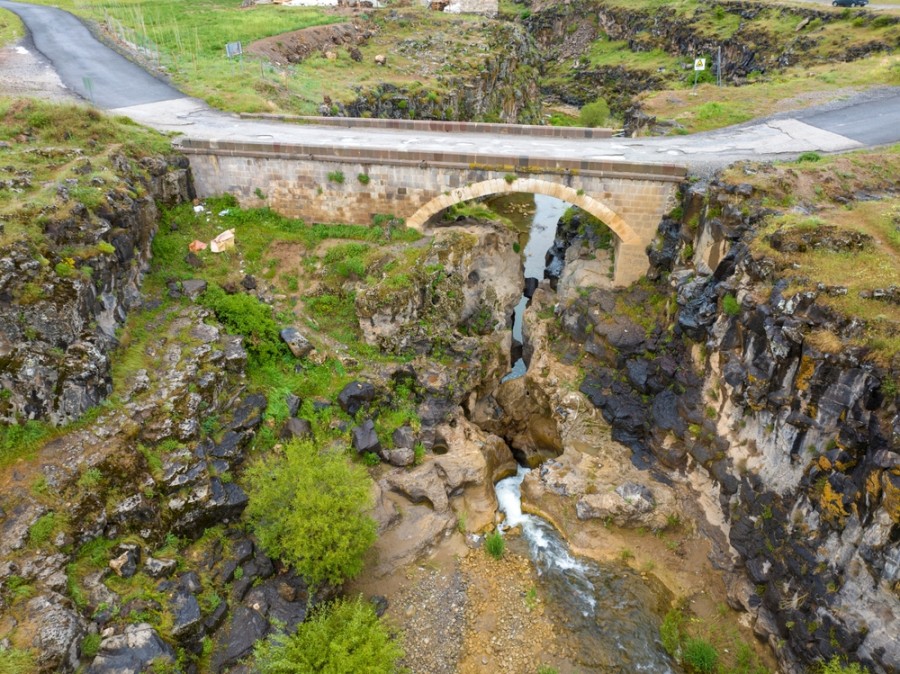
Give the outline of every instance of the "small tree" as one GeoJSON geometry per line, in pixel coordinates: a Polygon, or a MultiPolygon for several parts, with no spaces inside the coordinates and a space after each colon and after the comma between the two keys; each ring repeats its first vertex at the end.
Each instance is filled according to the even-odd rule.
{"type": "Polygon", "coordinates": [[[292,636],[278,635],[257,643],[255,651],[256,665],[261,674],[313,674],[317,673],[340,674],[392,674],[399,671],[397,663],[404,655],[402,648],[378,618],[371,604],[358,597],[354,600],[340,600],[322,607],[311,617],[301,624],[292,636]]]}
{"type": "Polygon", "coordinates": [[[287,444],[283,457],[274,455],[252,466],[248,471],[249,501],[247,513],[260,543],[266,553],[289,563],[313,585],[328,583],[337,585],[361,572],[364,555],[376,538],[376,523],[366,514],[371,502],[370,480],[364,467],[350,463],[344,455],[335,451],[319,451],[308,441],[287,444]]]}
{"type": "Polygon", "coordinates": [[[607,122],[610,112],[607,102],[602,98],[598,98],[597,100],[582,107],[579,114],[579,120],[581,125],[590,128],[602,126],[607,122]]]}

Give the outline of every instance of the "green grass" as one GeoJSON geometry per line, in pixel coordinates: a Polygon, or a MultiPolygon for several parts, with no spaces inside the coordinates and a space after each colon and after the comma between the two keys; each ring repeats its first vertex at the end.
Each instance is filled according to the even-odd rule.
{"type": "Polygon", "coordinates": [[[502,536],[497,530],[486,535],[484,540],[485,552],[497,561],[503,557],[505,550],[505,542],[502,536]]]}
{"type": "Polygon", "coordinates": [[[32,674],[36,669],[36,664],[34,654],[29,650],[23,650],[15,648],[0,650],[0,671],[4,674],[32,674]]]}
{"type": "MultiPolygon", "coordinates": [[[[54,217],[65,218],[73,205],[62,203],[57,194],[57,184],[63,180],[76,181],[68,187],[70,195],[82,198],[89,207],[96,207],[101,201],[101,191],[90,183],[95,178],[102,179],[111,194],[134,197],[138,195],[115,177],[111,169],[110,156],[119,153],[132,158],[172,153],[169,137],[135,125],[125,118],[112,118],[80,105],[55,105],[35,100],[16,100],[0,98],[0,140],[11,144],[4,152],[3,166],[0,170],[0,179],[23,181],[17,191],[0,190],[0,216],[6,225],[0,236],[0,247],[23,239],[36,245],[35,255],[47,272],[53,271],[47,259],[43,230],[49,219],[46,210],[54,210],[54,217]],[[88,161],[91,167],[86,173],[83,169],[88,161]]],[[[90,258],[107,253],[95,246],[72,247],[68,253],[69,261],[58,260],[55,265],[57,270],[69,275],[77,268],[89,266],[90,258]]],[[[144,172],[136,164],[132,169],[136,178],[144,172]]]]}
{"type": "Polygon", "coordinates": [[[25,35],[25,28],[18,16],[8,10],[0,9],[0,46],[6,45],[16,41],[25,35]]]}

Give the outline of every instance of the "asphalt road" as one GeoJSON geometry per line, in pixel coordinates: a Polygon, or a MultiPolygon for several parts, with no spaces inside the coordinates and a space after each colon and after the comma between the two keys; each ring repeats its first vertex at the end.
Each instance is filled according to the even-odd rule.
{"type": "Polygon", "coordinates": [[[53,64],[65,85],[98,107],[132,117],[135,121],[163,131],[173,131],[197,139],[293,143],[319,147],[363,147],[395,150],[480,153],[518,158],[523,156],[575,160],[622,161],[681,164],[695,171],[711,170],[741,159],[787,158],[806,151],[835,152],[900,142],[900,86],[862,94],[847,102],[782,115],[708,133],[662,138],[615,139],[585,141],[490,134],[450,133],[314,126],[248,119],[209,108],[204,102],[186,96],[99,42],[74,16],[59,9],[0,0],[0,6],[18,14],[29,29],[35,47],[53,64]]]}
{"type": "Polygon", "coordinates": [[[0,0],[0,6],[19,15],[29,31],[35,48],[51,62],[65,86],[101,109],[109,109],[181,98],[184,94],[154,77],[138,66],[94,38],[81,21],[67,12],[54,8],[0,0]]]}

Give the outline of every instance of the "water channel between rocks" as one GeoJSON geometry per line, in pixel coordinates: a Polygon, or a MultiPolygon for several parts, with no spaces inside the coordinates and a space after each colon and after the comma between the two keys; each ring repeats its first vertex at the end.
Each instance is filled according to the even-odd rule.
{"type": "MultiPolygon", "coordinates": [[[[601,563],[575,557],[564,540],[551,524],[539,517],[522,513],[521,484],[531,469],[520,466],[516,475],[500,481],[495,486],[499,507],[506,517],[500,528],[507,532],[518,527],[556,617],[569,635],[568,641],[575,646],[577,666],[593,671],[610,672],[652,672],[656,674],[669,674],[673,672],[670,660],[659,642],[659,617],[652,612],[658,601],[652,589],[625,564],[601,563]]],[[[524,278],[544,279],[545,257],[555,238],[557,223],[569,205],[552,197],[534,195],[534,208],[524,252],[524,278]]],[[[514,312],[513,339],[523,343],[522,322],[529,299],[523,294],[514,312]]],[[[524,375],[528,367],[520,357],[503,381],[524,375]]],[[[503,208],[502,204],[491,204],[494,209],[523,225],[521,212],[503,208]]]]}

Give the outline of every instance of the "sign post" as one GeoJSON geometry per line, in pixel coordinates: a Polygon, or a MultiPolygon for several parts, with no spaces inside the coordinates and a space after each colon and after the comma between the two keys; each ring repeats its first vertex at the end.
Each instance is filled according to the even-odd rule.
{"type": "Polygon", "coordinates": [[[235,42],[229,42],[225,44],[226,56],[232,64],[232,72],[234,73],[234,62],[232,59],[236,56],[239,60],[243,69],[242,54],[242,45],[240,41],[235,42]]]}
{"type": "Polygon", "coordinates": [[[706,58],[695,58],[694,63],[694,70],[695,74],[694,83],[694,88],[696,88],[697,81],[699,72],[706,69],[706,58]]]}

